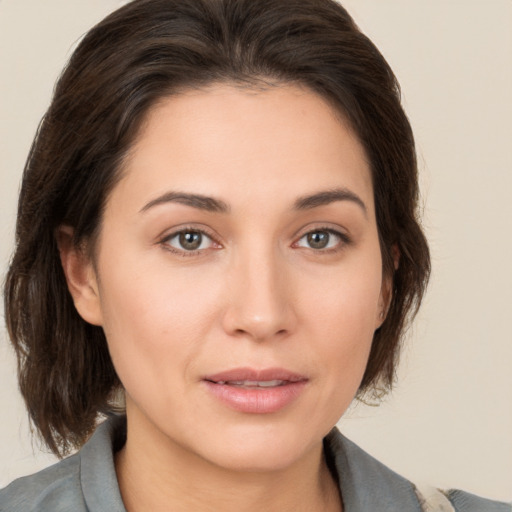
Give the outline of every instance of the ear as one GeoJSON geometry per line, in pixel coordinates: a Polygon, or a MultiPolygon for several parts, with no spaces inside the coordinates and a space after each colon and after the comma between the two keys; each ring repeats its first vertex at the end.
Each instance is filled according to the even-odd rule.
{"type": "Polygon", "coordinates": [[[73,229],[68,226],[61,226],[57,229],[55,234],[60,255],[61,264],[66,278],[68,288],[74,302],[76,308],[81,317],[87,322],[94,325],[102,326],[102,316],[97,277],[92,262],[83,247],[76,245],[73,239],[73,229]]]}
{"type": "Polygon", "coordinates": [[[375,328],[378,329],[384,322],[387,316],[391,302],[393,293],[393,274],[399,267],[400,257],[400,252],[396,244],[394,244],[391,249],[391,253],[393,260],[394,269],[393,273],[387,272],[383,275],[381,288],[378,305],[378,311],[375,328]]]}
{"type": "Polygon", "coordinates": [[[393,279],[392,275],[386,274],[388,275],[383,275],[381,289],[378,302],[377,314],[375,326],[375,330],[381,327],[385,320],[387,315],[392,296],[392,283],[393,279]]]}

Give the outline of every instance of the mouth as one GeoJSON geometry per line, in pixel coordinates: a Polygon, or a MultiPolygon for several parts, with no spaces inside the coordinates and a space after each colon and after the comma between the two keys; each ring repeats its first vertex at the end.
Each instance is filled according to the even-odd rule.
{"type": "Polygon", "coordinates": [[[232,386],[250,389],[259,388],[268,388],[281,386],[289,384],[292,381],[282,380],[254,381],[248,380],[242,380],[240,381],[209,381],[215,384],[232,386]]]}
{"type": "Polygon", "coordinates": [[[300,374],[283,368],[275,368],[255,369],[246,367],[236,368],[205,376],[204,379],[214,383],[236,385],[269,387],[282,385],[288,383],[293,383],[308,380],[306,376],[300,374]]]}
{"type": "Polygon", "coordinates": [[[274,369],[256,370],[245,368],[240,368],[205,377],[203,381],[210,394],[224,405],[238,412],[254,414],[267,414],[279,411],[292,404],[304,390],[308,381],[307,377],[282,369],[274,369]]]}

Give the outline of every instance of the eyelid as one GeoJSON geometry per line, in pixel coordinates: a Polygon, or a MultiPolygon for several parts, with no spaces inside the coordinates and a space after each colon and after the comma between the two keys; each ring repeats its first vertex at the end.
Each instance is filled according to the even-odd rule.
{"type": "Polygon", "coordinates": [[[176,227],[159,237],[158,242],[165,250],[180,256],[191,256],[198,255],[212,249],[218,249],[222,248],[222,244],[218,241],[218,237],[210,230],[203,226],[185,225],[176,227]],[[187,233],[188,232],[195,232],[200,233],[210,239],[216,247],[211,247],[204,249],[191,250],[189,251],[179,249],[170,245],[168,242],[175,237],[183,233],[187,233]]]}
{"type": "Polygon", "coordinates": [[[318,225],[313,227],[308,226],[308,227],[300,231],[292,245],[292,246],[300,248],[302,247],[297,245],[303,238],[310,234],[317,232],[327,232],[339,238],[341,242],[335,247],[321,249],[317,249],[305,247],[302,248],[309,249],[317,253],[323,253],[336,252],[351,244],[353,239],[340,227],[334,227],[331,225],[318,225]]]}

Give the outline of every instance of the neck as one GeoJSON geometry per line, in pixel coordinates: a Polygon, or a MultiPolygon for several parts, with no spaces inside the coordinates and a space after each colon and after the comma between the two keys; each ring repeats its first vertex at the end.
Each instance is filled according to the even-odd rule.
{"type": "Polygon", "coordinates": [[[115,457],[116,470],[123,501],[128,512],[136,512],[148,510],[182,512],[196,511],[253,512],[264,510],[268,512],[307,511],[338,512],[342,510],[338,488],[325,462],[321,442],[290,467],[271,471],[246,471],[220,467],[161,436],[142,431],[137,421],[128,421],[127,441],[124,447],[115,457]]]}

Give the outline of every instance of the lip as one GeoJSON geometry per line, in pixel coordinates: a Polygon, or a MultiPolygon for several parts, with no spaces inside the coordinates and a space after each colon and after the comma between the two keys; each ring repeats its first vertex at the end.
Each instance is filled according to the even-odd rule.
{"type": "Polygon", "coordinates": [[[202,381],[209,392],[222,403],[235,411],[253,414],[268,414],[280,411],[295,401],[304,390],[309,380],[306,376],[280,368],[255,369],[249,368],[236,368],[204,377],[202,381]],[[246,386],[240,384],[245,381],[252,383],[277,381],[276,385],[272,385],[268,387],[246,386]]]}

